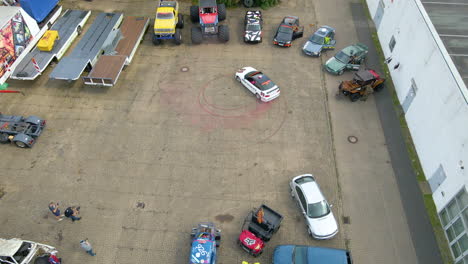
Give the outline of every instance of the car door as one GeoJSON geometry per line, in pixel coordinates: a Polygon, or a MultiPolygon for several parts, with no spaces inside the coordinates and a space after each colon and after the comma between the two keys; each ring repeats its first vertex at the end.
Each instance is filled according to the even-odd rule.
{"type": "Polygon", "coordinates": [[[247,89],[251,91],[252,93],[256,94],[256,88],[251,82],[255,80],[251,77],[247,77],[247,78],[243,80],[245,85],[247,89]]]}
{"type": "Polygon", "coordinates": [[[328,44],[324,45],[324,48],[327,49],[334,49],[335,47],[336,42],[334,38],[334,33],[335,32],[331,31],[329,32],[328,32],[327,36],[330,40],[330,42],[328,44]]]}
{"type": "Polygon", "coordinates": [[[295,188],[297,196],[296,199],[302,212],[304,216],[305,217],[307,218],[306,210],[307,206],[306,200],[304,194],[302,190],[299,186],[296,186],[295,188]]]}

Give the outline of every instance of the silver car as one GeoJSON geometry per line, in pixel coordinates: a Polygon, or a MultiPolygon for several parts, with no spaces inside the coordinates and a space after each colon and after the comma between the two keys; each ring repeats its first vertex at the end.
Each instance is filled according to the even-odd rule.
{"type": "Polygon", "coordinates": [[[309,234],[316,239],[330,239],[338,233],[338,224],[331,210],[331,206],[324,197],[313,175],[309,174],[305,174],[293,178],[290,183],[291,195],[297,202],[306,220],[309,234]]]}

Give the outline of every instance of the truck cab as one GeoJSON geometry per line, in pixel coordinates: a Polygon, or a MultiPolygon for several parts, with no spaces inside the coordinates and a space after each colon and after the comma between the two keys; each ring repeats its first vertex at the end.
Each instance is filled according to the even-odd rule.
{"type": "Polygon", "coordinates": [[[17,264],[44,264],[49,263],[48,259],[51,254],[57,250],[54,247],[47,245],[25,240],[17,239],[19,238],[7,239],[0,239],[0,263],[17,264]]]}

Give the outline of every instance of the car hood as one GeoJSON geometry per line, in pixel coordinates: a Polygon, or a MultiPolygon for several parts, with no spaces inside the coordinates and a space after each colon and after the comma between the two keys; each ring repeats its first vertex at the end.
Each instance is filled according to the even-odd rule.
{"type": "Polygon", "coordinates": [[[324,237],[329,236],[337,232],[338,228],[338,226],[335,218],[332,212],[329,213],[329,214],[321,218],[308,218],[309,228],[312,234],[319,237],[324,237]]]}
{"type": "Polygon", "coordinates": [[[244,37],[246,40],[251,41],[257,41],[261,40],[261,31],[246,31],[244,37]]]}
{"type": "Polygon", "coordinates": [[[200,17],[201,22],[205,24],[212,24],[217,22],[217,14],[215,13],[210,13],[208,14],[201,14],[200,17]]]}
{"type": "Polygon", "coordinates": [[[312,42],[311,41],[307,41],[304,46],[303,49],[305,51],[313,53],[317,53],[321,51],[323,46],[312,42]]]}
{"type": "Polygon", "coordinates": [[[342,70],[346,67],[346,64],[338,60],[334,57],[332,57],[327,61],[325,65],[327,69],[333,72],[338,72],[342,70]]]}
{"type": "MultiPolygon", "coordinates": [[[[154,26],[155,33],[156,32],[161,31],[158,29],[169,29],[172,31],[174,30],[175,20],[176,19],[156,19],[154,26]]],[[[165,32],[167,30],[161,30],[165,32]]]]}
{"type": "Polygon", "coordinates": [[[277,34],[275,38],[277,42],[278,41],[283,42],[292,41],[292,34],[285,33],[280,32],[278,33],[277,34]]]}

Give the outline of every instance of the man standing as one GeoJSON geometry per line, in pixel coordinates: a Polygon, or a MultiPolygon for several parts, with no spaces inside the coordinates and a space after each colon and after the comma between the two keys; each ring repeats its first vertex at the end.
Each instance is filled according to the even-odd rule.
{"type": "Polygon", "coordinates": [[[58,221],[64,220],[63,219],[64,215],[61,215],[61,213],[59,207],[59,203],[51,202],[50,201],[49,208],[49,209],[54,215],[57,220],[58,221]]]}
{"type": "Polygon", "coordinates": [[[93,250],[92,245],[90,243],[87,238],[85,239],[80,241],[80,244],[81,246],[86,252],[87,253],[92,256],[94,256],[97,254],[93,252],[93,250]]]}
{"type": "Polygon", "coordinates": [[[78,217],[80,207],[69,207],[65,210],[64,215],[67,217],[71,218],[73,222],[81,219],[81,217],[78,217]]]}

